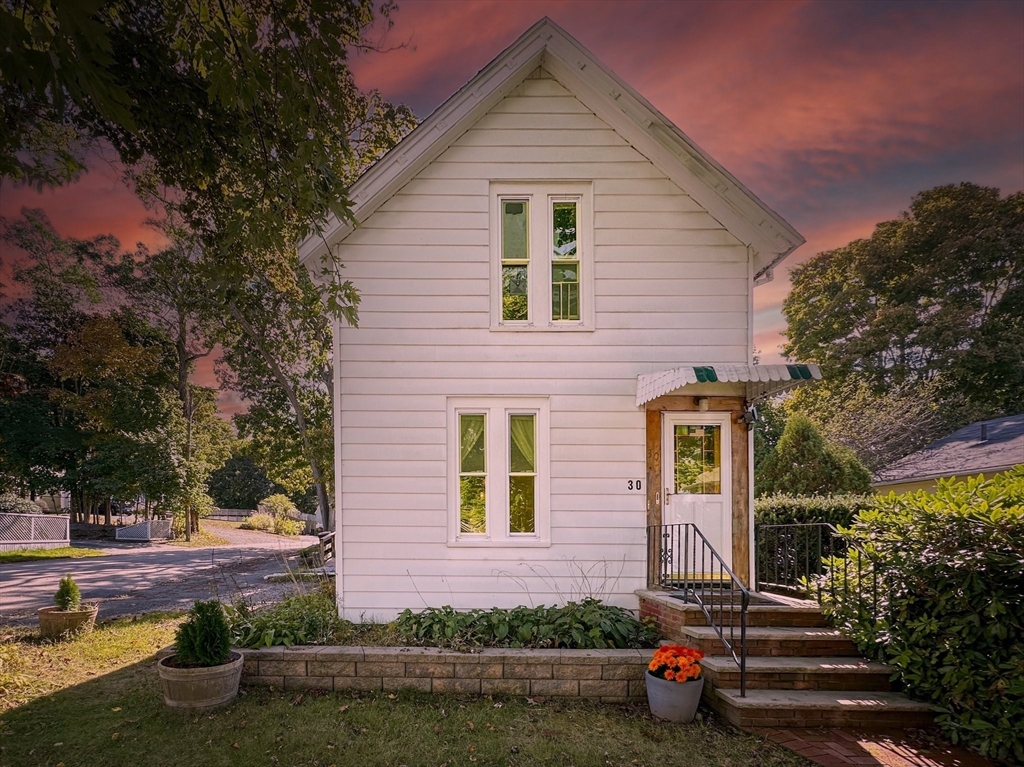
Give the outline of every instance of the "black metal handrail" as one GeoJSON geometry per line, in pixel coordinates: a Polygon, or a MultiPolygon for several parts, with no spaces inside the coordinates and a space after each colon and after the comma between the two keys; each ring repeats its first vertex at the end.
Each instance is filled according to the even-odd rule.
{"type": "Polygon", "coordinates": [[[681,523],[670,525],[648,525],[648,583],[658,588],[680,592],[682,600],[700,607],[709,625],[715,632],[728,653],[740,669],[740,696],[745,698],[746,682],[746,632],[750,593],[694,523],[681,523]]]}
{"type": "Polygon", "coordinates": [[[788,523],[755,526],[755,585],[758,592],[790,594],[816,600],[821,606],[827,607],[835,622],[865,622],[875,626],[883,620],[887,602],[884,598],[887,589],[884,563],[829,523],[788,523]]]}

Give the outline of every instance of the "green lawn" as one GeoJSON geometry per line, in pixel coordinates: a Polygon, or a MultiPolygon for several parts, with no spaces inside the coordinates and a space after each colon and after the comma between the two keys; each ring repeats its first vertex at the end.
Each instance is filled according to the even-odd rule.
{"type": "Polygon", "coordinates": [[[151,653],[170,642],[178,618],[166,614],[117,621],[98,627],[95,633],[51,646],[28,638],[25,629],[0,631],[0,636],[14,632],[0,644],[0,767],[69,767],[250,765],[328,767],[452,767],[554,765],[583,767],[617,765],[642,766],[803,767],[810,763],[774,744],[737,731],[709,715],[689,726],[655,723],[643,705],[615,706],[572,701],[436,696],[409,693],[387,694],[297,693],[248,688],[232,706],[206,713],[184,713],[164,707],[151,653]]]}
{"type": "Polygon", "coordinates": [[[78,548],[70,546],[51,549],[22,549],[0,552],[0,564],[7,564],[39,560],[77,558],[98,557],[107,556],[104,552],[88,548],[78,548]]]}

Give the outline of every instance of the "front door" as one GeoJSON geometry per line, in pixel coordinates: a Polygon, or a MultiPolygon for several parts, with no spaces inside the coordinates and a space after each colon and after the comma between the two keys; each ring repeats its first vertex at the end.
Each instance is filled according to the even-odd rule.
{"type": "Polygon", "coordinates": [[[731,567],[731,480],[730,413],[665,412],[663,426],[663,484],[665,488],[663,511],[663,524],[693,523],[727,565],[731,567]]]}

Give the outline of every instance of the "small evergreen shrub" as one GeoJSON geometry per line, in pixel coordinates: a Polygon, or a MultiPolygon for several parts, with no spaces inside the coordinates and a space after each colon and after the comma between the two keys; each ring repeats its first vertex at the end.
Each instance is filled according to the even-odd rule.
{"type": "Polygon", "coordinates": [[[953,742],[965,742],[991,757],[1024,763],[1024,593],[1024,466],[984,481],[981,477],[958,482],[942,479],[935,493],[920,492],[879,497],[877,509],[860,511],[847,535],[860,549],[850,548],[849,558],[831,562],[838,588],[835,602],[829,588],[822,591],[831,620],[855,640],[862,651],[892,665],[910,695],[945,709],[937,721],[953,742]],[[875,593],[879,598],[879,612],[873,613],[875,593]]]}
{"type": "Polygon", "coordinates": [[[57,591],[54,597],[54,601],[57,608],[62,611],[75,611],[80,610],[82,605],[81,600],[80,590],[70,574],[66,574],[61,580],[57,591]]]}
{"type": "Polygon", "coordinates": [[[755,489],[758,496],[774,493],[788,493],[796,495],[826,495],[838,493],[870,493],[870,474],[850,450],[827,441],[812,421],[801,413],[793,413],[787,421],[785,428],[774,449],[767,451],[762,463],[755,469],[755,489]]]}
{"type": "Polygon", "coordinates": [[[273,519],[273,532],[279,535],[292,536],[300,535],[305,529],[305,523],[301,520],[296,520],[285,517],[277,517],[273,519]]]}
{"type": "Polygon", "coordinates": [[[859,512],[876,508],[877,504],[877,496],[852,494],[825,496],[798,496],[779,493],[760,497],[755,500],[755,525],[799,524],[803,523],[826,522],[838,527],[848,527],[859,512]]]}
{"type": "Polygon", "coordinates": [[[43,514],[43,509],[36,503],[12,493],[0,493],[0,513],[43,514]]]}
{"type": "Polygon", "coordinates": [[[251,648],[301,644],[322,644],[340,643],[353,632],[353,625],[339,617],[333,586],[326,585],[310,593],[294,596],[263,610],[253,610],[243,602],[238,602],[228,609],[232,638],[237,646],[251,648]]]}
{"type": "Polygon", "coordinates": [[[228,660],[231,642],[231,633],[222,604],[216,600],[195,602],[186,619],[179,627],[176,634],[176,659],[181,665],[191,667],[210,667],[223,664],[228,660]]]}
{"type": "Polygon", "coordinates": [[[275,519],[272,515],[262,512],[253,512],[240,524],[240,528],[245,529],[256,530],[268,532],[273,532],[275,525],[275,519]]]}
{"type": "Polygon", "coordinates": [[[604,604],[595,599],[584,599],[581,603],[570,602],[561,607],[520,607],[505,609],[458,611],[451,607],[431,608],[415,613],[407,609],[400,614],[394,625],[403,640],[413,644],[459,649],[469,647],[558,648],[580,649],[641,648],[654,646],[658,639],[658,632],[649,622],[641,622],[624,609],[604,604]]]}

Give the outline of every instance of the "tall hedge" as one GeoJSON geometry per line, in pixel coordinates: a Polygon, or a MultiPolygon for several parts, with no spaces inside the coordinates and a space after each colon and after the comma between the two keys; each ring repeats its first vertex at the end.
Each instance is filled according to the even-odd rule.
{"type": "Polygon", "coordinates": [[[848,527],[860,511],[876,508],[877,497],[873,495],[851,494],[824,496],[799,496],[780,493],[760,497],[755,500],[755,525],[826,522],[838,527],[848,527]]]}
{"type": "MultiPolygon", "coordinates": [[[[878,509],[861,511],[848,535],[863,554],[851,551],[879,576],[881,604],[876,620],[865,619],[874,587],[871,577],[846,582],[852,595],[826,606],[834,621],[856,641],[862,650],[888,662],[898,673],[910,695],[945,709],[937,721],[954,742],[966,742],[985,754],[1024,763],[1024,497],[1024,465],[986,481],[979,477],[959,482],[941,481],[935,493],[918,492],[878,498],[878,509]]],[[[838,579],[857,570],[839,561],[833,571],[838,579]]]]}

